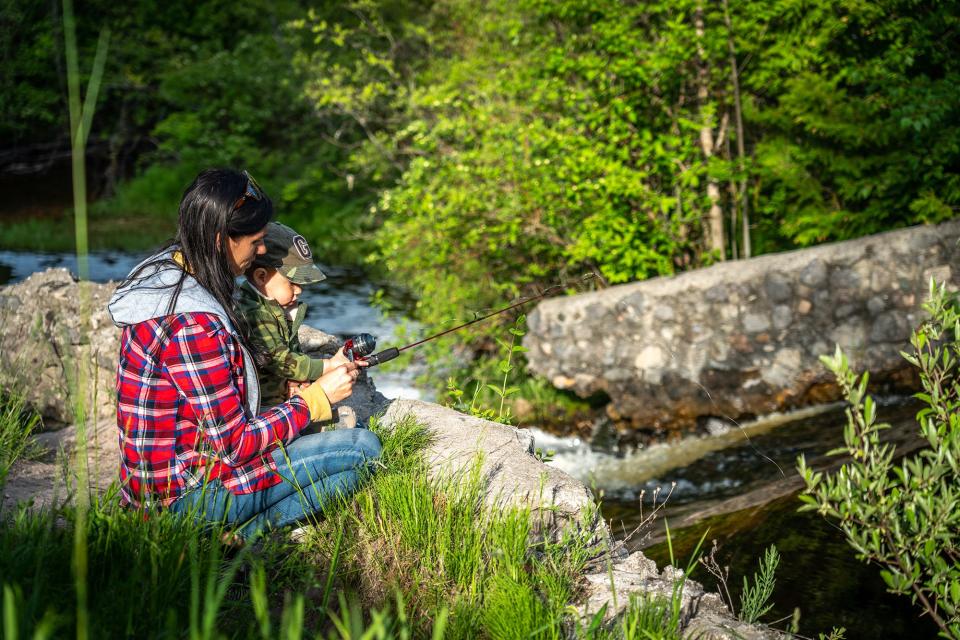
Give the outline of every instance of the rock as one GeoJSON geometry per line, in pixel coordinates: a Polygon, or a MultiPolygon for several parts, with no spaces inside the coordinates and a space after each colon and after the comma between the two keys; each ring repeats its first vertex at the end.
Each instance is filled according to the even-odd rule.
{"type": "Polygon", "coordinates": [[[675,585],[683,584],[679,594],[683,637],[710,640],[770,640],[789,637],[770,628],[741,622],[732,616],[717,594],[707,593],[699,583],[684,578],[682,571],[668,565],[659,573],[655,563],[636,551],[625,558],[585,575],[585,593],[578,608],[581,618],[587,622],[606,605],[604,620],[613,621],[629,606],[632,595],[642,594],[647,598],[659,598],[670,603],[675,592],[675,585]]]}
{"type": "Polygon", "coordinates": [[[867,303],[867,308],[870,314],[877,315],[885,309],[887,305],[887,303],[884,297],[879,295],[877,296],[872,296],[867,303]]]}
{"type": "Polygon", "coordinates": [[[789,305],[777,305],[773,311],[773,324],[775,328],[779,330],[786,329],[791,324],[793,315],[789,305]]]}
{"type": "Polygon", "coordinates": [[[305,325],[301,325],[298,332],[298,337],[300,341],[303,352],[313,356],[333,356],[341,346],[341,342],[334,336],[305,325]]]}
{"type": "Polygon", "coordinates": [[[106,313],[106,305],[115,287],[111,284],[78,283],[66,269],[50,269],[32,275],[23,282],[0,289],[4,302],[0,312],[0,385],[25,389],[29,403],[44,417],[47,428],[74,422],[73,406],[82,377],[92,382],[81,386],[88,390],[84,400],[88,416],[103,418],[115,416],[114,402],[119,333],[106,313]]]}
{"type": "MultiPolygon", "coordinates": [[[[923,275],[924,280],[928,281],[932,279],[939,283],[946,283],[949,285],[953,284],[952,270],[950,264],[945,264],[943,265],[939,265],[924,270],[923,275]]],[[[952,286],[947,287],[951,290],[956,290],[956,287],[952,286]]]]}
{"type": "Polygon", "coordinates": [[[826,265],[822,260],[815,258],[808,263],[802,270],[799,277],[801,283],[811,288],[817,288],[825,282],[827,275],[827,269],[826,265]]]}
{"type": "Polygon", "coordinates": [[[634,362],[635,367],[640,371],[657,368],[661,366],[665,363],[666,359],[665,355],[660,347],[654,345],[650,345],[643,348],[637,356],[634,362]]]}
{"type": "Polygon", "coordinates": [[[737,418],[793,408],[831,395],[823,387],[832,383],[817,356],[833,352],[836,343],[846,351],[853,369],[871,369],[871,379],[892,392],[912,392],[914,383],[898,373],[905,366],[899,352],[907,347],[911,328],[923,318],[922,305],[931,275],[954,287],[960,284],[960,273],[954,265],[960,257],[960,219],[933,226],[919,226],[855,240],[717,265],[677,275],[615,286],[600,291],[541,301],[531,315],[539,319],[524,338],[530,370],[586,398],[601,391],[611,398],[606,413],[620,418],[620,429],[696,427],[699,418],[717,414],[737,418]],[[714,393],[719,390],[701,381],[707,369],[727,371],[732,379],[756,381],[736,394],[714,393]],[[616,344],[617,358],[596,354],[596,340],[582,341],[581,335],[601,336],[604,345],[616,344]],[[752,372],[770,370],[764,378],[754,378],[752,372]],[[639,374],[630,378],[624,370],[632,367],[639,374]],[[581,311],[581,320],[573,321],[573,309],[581,311]]]}
{"type": "Polygon", "coordinates": [[[890,311],[879,314],[873,323],[870,333],[870,341],[874,343],[895,343],[900,344],[908,340],[911,334],[911,328],[904,316],[900,313],[894,311],[890,311]]]}
{"type": "MultiPolygon", "coordinates": [[[[462,414],[452,409],[417,400],[393,400],[382,417],[382,423],[388,427],[408,417],[426,426],[432,434],[432,440],[425,451],[431,477],[456,477],[470,471],[479,458],[483,476],[487,482],[487,503],[492,509],[508,505],[529,506],[540,526],[555,529],[577,521],[589,511],[593,504],[593,496],[582,483],[556,468],[545,465],[534,456],[534,440],[528,431],[462,414]]],[[[597,523],[591,522],[586,525],[594,528],[597,523]]]]}
{"type": "Polygon", "coordinates": [[[763,286],[767,296],[770,301],[776,303],[781,303],[790,300],[793,294],[793,287],[792,280],[785,274],[778,272],[773,272],[768,274],[764,280],[763,286]]]}
{"type": "Polygon", "coordinates": [[[744,317],[743,326],[747,333],[757,333],[768,330],[770,326],[770,320],[765,314],[759,313],[749,313],[744,317]]]}
{"type": "Polygon", "coordinates": [[[860,279],[858,274],[854,270],[843,267],[837,267],[832,270],[829,281],[830,290],[833,292],[844,293],[858,289],[860,284],[860,279]]]}

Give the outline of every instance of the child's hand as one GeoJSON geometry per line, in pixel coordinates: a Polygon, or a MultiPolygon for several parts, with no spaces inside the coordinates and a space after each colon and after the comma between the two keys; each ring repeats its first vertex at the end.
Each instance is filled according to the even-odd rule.
{"type": "Polygon", "coordinates": [[[287,380],[287,399],[291,398],[295,395],[297,391],[310,385],[310,381],[305,381],[287,380]]]}
{"type": "MultiPolygon", "coordinates": [[[[334,356],[327,360],[324,371],[329,371],[337,367],[351,362],[346,356],[342,347],[334,356]]],[[[363,360],[356,360],[355,363],[359,366],[368,366],[367,362],[363,360]]]]}
{"type": "Polygon", "coordinates": [[[327,360],[324,369],[325,371],[329,371],[339,366],[342,366],[350,361],[345,354],[343,348],[341,347],[334,356],[327,360]]]}

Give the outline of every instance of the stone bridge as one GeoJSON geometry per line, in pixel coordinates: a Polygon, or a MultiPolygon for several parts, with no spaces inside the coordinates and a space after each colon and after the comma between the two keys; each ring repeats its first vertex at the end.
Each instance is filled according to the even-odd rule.
{"type": "Polygon", "coordinates": [[[640,429],[682,428],[716,419],[730,421],[837,399],[837,389],[819,358],[840,345],[857,371],[869,370],[883,393],[914,390],[917,379],[899,352],[907,348],[911,330],[921,321],[930,278],[955,289],[960,282],[957,260],[960,255],[960,219],[935,226],[920,226],[829,245],[715,265],[709,268],[540,303],[528,317],[529,331],[524,340],[531,370],[549,379],[554,385],[585,397],[603,393],[610,398],[606,413],[620,425],[640,429]]]}

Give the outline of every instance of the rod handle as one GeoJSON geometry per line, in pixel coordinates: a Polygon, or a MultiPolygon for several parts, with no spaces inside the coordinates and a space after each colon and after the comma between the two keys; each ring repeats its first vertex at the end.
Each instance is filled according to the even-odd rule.
{"type": "Polygon", "coordinates": [[[374,366],[393,359],[399,356],[399,349],[394,347],[393,348],[389,348],[375,354],[362,358],[370,364],[367,366],[374,366]]]}

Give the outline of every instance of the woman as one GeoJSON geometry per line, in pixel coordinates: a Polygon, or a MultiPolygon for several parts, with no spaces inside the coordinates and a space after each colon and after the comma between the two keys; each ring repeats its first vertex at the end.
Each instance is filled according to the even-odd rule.
{"type": "Polygon", "coordinates": [[[298,437],[308,423],[331,418],[331,405],[349,396],[359,372],[355,363],[344,361],[284,403],[260,413],[255,345],[244,339],[244,328],[233,308],[235,281],[264,250],[263,233],[274,212],[271,201],[246,172],[206,170],[188,187],[180,203],[177,235],[170,245],[136,267],[116,291],[108,306],[112,319],[122,330],[118,378],[118,425],[120,429],[122,499],[141,508],[161,507],[235,525],[240,536],[251,538],[268,526],[284,526],[315,512],[336,495],[356,488],[361,468],[381,452],[377,435],[363,429],[342,430],[298,437]]]}

